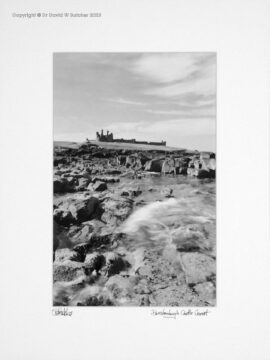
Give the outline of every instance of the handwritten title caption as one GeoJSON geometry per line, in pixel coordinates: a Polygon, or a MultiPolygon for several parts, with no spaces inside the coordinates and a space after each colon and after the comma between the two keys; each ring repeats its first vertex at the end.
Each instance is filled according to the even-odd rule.
{"type": "Polygon", "coordinates": [[[159,317],[171,319],[175,319],[178,317],[185,316],[183,317],[189,316],[202,317],[206,317],[210,314],[210,310],[206,309],[207,310],[197,309],[184,309],[180,310],[176,309],[174,310],[170,309],[166,309],[160,310],[152,309],[150,314],[155,317],[159,317]]]}

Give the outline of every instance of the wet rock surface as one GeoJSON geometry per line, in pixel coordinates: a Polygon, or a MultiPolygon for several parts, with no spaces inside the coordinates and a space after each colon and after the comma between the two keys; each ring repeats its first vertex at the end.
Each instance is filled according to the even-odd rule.
{"type": "Polygon", "coordinates": [[[215,217],[215,182],[213,174],[205,166],[208,160],[201,159],[200,154],[191,154],[182,151],[171,153],[169,161],[164,153],[152,151],[113,150],[101,148],[87,144],[78,149],[57,149],[54,158],[54,257],[53,270],[54,292],[54,305],[71,306],[214,306],[216,299],[216,240],[215,217]],[[172,158],[177,159],[178,169],[165,169],[164,161],[172,163],[172,158]],[[199,167],[203,161],[204,169],[199,167]]]}

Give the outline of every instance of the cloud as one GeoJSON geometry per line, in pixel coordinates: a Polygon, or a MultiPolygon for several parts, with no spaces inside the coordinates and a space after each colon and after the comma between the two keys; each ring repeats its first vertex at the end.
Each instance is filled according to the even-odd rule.
{"type": "Polygon", "coordinates": [[[148,86],[145,87],[144,94],[164,98],[179,99],[187,94],[191,94],[199,96],[211,96],[215,95],[216,89],[216,59],[215,54],[209,53],[171,53],[169,54],[145,54],[141,56],[141,58],[136,60],[132,68],[132,71],[146,80],[148,80],[148,86]]]}
{"type": "Polygon", "coordinates": [[[135,72],[155,82],[160,83],[165,83],[183,79],[187,77],[192,74],[196,70],[195,61],[196,57],[191,53],[168,53],[164,54],[160,53],[161,54],[145,54],[141,56],[141,58],[136,61],[132,69],[135,72]]]}
{"type": "Polygon", "coordinates": [[[215,133],[215,128],[211,119],[199,119],[195,118],[178,120],[180,119],[176,118],[175,119],[171,119],[166,122],[162,121],[156,121],[151,123],[143,124],[144,131],[152,131],[156,129],[155,131],[160,134],[166,132],[166,133],[171,132],[178,134],[182,133],[183,135],[194,134],[192,133],[201,134],[208,134],[211,127],[210,133],[215,133]]]}
{"type": "Polygon", "coordinates": [[[208,109],[195,108],[179,110],[157,110],[147,109],[146,111],[152,114],[159,115],[174,116],[178,116],[182,118],[214,118],[216,114],[215,113],[215,108],[211,107],[207,108],[208,109]]]}
{"type": "Polygon", "coordinates": [[[117,98],[113,99],[113,98],[111,99],[106,99],[104,100],[119,104],[127,105],[131,105],[140,106],[145,105],[145,103],[137,101],[129,100],[121,98],[117,98]]]}

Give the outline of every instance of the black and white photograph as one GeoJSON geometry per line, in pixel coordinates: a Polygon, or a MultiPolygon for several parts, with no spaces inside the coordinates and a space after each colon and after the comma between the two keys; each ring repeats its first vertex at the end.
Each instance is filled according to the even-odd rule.
{"type": "Polygon", "coordinates": [[[53,306],[129,306],[212,307],[216,305],[216,104],[216,52],[159,52],[87,53],[53,53],[53,278],[53,306]]]}
{"type": "Polygon", "coordinates": [[[0,220],[0,266],[1,280],[0,313],[0,360],[71,360],[78,359],[125,360],[270,360],[270,298],[270,106],[270,40],[270,0],[191,0],[187,1],[169,0],[86,0],[0,1],[0,131],[1,135],[0,220]]]}

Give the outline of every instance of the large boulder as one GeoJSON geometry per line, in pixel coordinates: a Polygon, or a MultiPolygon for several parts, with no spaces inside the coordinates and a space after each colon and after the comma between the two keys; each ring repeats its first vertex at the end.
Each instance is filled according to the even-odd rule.
{"type": "Polygon", "coordinates": [[[106,223],[110,223],[113,225],[120,225],[130,214],[132,210],[133,203],[132,199],[121,197],[112,196],[104,199],[102,203],[102,207],[104,211],[102,215],[101,220],[105,222],[106,223]]]}
{"type": "Polygon", "coordinates": [[[123,259],[119,254],[112,252],[110,252],[105,255],[106,261],[105,268],[105,272],[107,276],[111,276],[119,273],[124,270],[130,266],[128,262],[123,259]]]}
{"type": "Polygon", "coordinates": [[[109,227],[104,227],[98,231],[94,231],[91,237],[90,243],[92,248],[107,247],[107,246],[112,244],[114,240],[114,238],[113,229],[109,227]]]}
{"type": "Polygon", "coordinates": [[[75,231],[71,233],[70,231],[68,234],[71,245],[73,249],[77,251],[81,251],[85,254],[94,249],[100,248],[105,248],[112,245],[116,240],[116,234],[114,234],[114,228],[109,226],[105,226],[104,223],[94,220],[96,221],[92,221],[86,222],[75,231]],[[103,225],[99,225],[100,222],[103,225]],[[94,224],[97,222],[99,224],[94,224]]]}
{"type": "Polygon", "coordinates": [[[64,156],[58,156],[54,157],[53,165],[56,166],[58,166],[60,164],[66,164],[68,162],[66,157],[64,156]]]}
{"type": "Polygon", "coordinates": [[[90,241],[92,234],[94,230],[92,229],[94,228],[87,224],[77,229],[76,233],[70,234],[71,242],[75,245],[82,243],[86,243],[90,241]]]}
{"type": "Polygon", "coordinates": [[[67,260],[77,261],[80,262],[84,260],[78,253],[73,250],[67,248],[64,248],[56,250],[55,255],[55,262],[64,262],[67,260]]]}
{"type": "Polygon", "coordinates": [[[60,176],[62,177],[55,177],[53,181],[53,189],[54,193],[61,193],[74,192],[76,183],[76,179],[72,176],[67,176],[69,177],[60,176]]]}
{"type": "Polygon", "coordinates": [[[196,174],[196,176],[200,179],[210,178],[212,173],[210,175],[210,171],[201,169],[200,169],[198,170],[197,170],[195,174],[196,174]]]}
{"type": "Polygon", "coordinates": [[[72,202],[69,206],[69,210],[76,221],[77,223],[81,223],[92,219],[97,218],[100,216],[102,211],[100,207],[100,201],[95,197],[90,197],[90,198],[83,200],[76,200],[72,202]]]}
{"type": "Polygon", "coordinates": [[[161,172],[162,170],[163,160],[159,159],[152,159],[154,160],[150,160],[145,163],[145,169],[146,171],[155,172],[161,172]]]}
{"type": "Polygon", "coordinates": [[[66,261],[54,262],[53,269],[53,281],[71,281],[81,276],[85,276],[84,265],[83,263],[70,260],[64,260],[66,261]]]}
{"type": "Polygon", "coordinates": [[[94,271],[98,272],[97,273],[105,266],[106,262],[105,256],[96,252],[95,253],[91,253],[87,254],[84,262],[86,270],[88,273],[92,273],[94,271]]]}
{"type": "Polygon", "coordinates": [[[216,271],[216,264],[215,260],[211,257],[201,253],[196,253],[190,252],[192,253],[182,253],[181,257],[183,266],[183,269],[185,273],[188,284],[192,285],[208,281],[215,277],[216,271]]]}
{"type": "Polygon", "coordinates": [[[53,189],[54,193],[65,193],[67,188],[66,189],[66,184],[64,180],[62,179],[54,179],[53,182],[53,189]]]}
{"type": "Polygon", "coordinates": [[[53,213],[54,221],[59,225],[65,226],[69,226],[75,222],[75,219],[70,211],[65,209],[57,208],[56,208],[53,213]]]}

